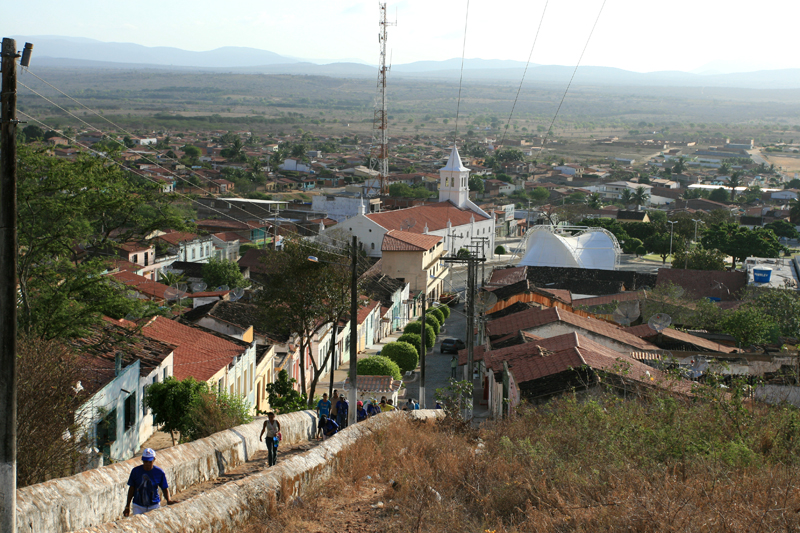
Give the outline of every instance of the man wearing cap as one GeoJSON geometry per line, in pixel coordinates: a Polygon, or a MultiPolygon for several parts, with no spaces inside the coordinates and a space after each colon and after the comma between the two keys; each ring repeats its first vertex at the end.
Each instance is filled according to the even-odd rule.
{"type": "Polygon", "coordinates": [[[155,457],[155,451],[150,448],[146,448],[142,455],[143,464],[133,468],[129,477],[128,484],[129,488],[123,516],[129,516],[132,502],[134,515],[145,513],[160,507],[160,498],[157,490],[160,486],[168,506],[178,502],[170,499],[167,480],[165,473],[161,468],[154,465],[155,457]]]}

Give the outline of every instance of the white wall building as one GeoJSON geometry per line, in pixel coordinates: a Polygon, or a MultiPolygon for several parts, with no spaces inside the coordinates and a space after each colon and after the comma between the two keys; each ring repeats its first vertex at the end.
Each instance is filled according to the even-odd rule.
{"type": "MultiPolygon", "coordinates": [[[[468,182],[470,171],[463,164],[455,146],[446,165],[440,171],[439,202],[409,208],[386,211],[378,213],[366,213],[366,199],[362,204],[359,214],[333,227],[339,231],[344,230],[358,237],[363,248],[370,257],[381,257],[381,247],[384,235],[391,230],[396,230],[442,237],[447,256],[456,253],[460,248],[473,244],[472,239],[485,237],[488,241],[485,251],[487,257],[492,257],[494,249],[495,227],[494,217],[469,200],[468,182]]],[[[323,239],[330,228],[319,234],[323,239]]]]}
{"type": "Polygon", "coordinates": [[[364,199],[359,196],[348,196],[316,195],[312,197],[312,211],[327,213],[327,217],[340,222],[346,219],[359,215],[363,207],[364,211],[368,213],[380,212],[381,200],[376,198],[364,199]]]}

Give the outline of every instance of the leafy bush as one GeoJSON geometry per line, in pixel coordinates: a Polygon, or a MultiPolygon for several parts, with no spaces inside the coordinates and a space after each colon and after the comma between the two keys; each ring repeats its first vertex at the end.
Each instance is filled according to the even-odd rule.
{"type": "Polygon", "coordinates": [[[307,407],[307,400],[305,395],[295,390],[294,385],[297,380],[293,378],[290,379],[286,370],[281,370],[278,375],[277,380],[273,383],[267,384],[265,388],[269,400],[270,408],[278,414],[282,414],[305,410],[307,407]]]}
{"type": "MultiPolygon", "coordinates": [[[[437,334],[432,325],[426,323],[426,347],[429,349],[433,347],[435,343],[435,338],[437,334]]],[[[404,330],[404,333],[409,333],[416,334],[421,336],[421,329],[422,323],[418,321],[408,323],[404,330]]]]}
{"type": "Polygon", "coordinates": [[[450,317],[451,311],[449,307],[445,305],[441,305],[437,306],[437,308],[441,313],[442,311],[445,320],[446,320],[450,317]]]}
{"type": "Polygon", "coordinates": [[[192,423],[189,411],[202,395],[209,392],[207,382],[199,382],[191,377],[179,381],[173,377],[169,377],[162,382],[151,384],[147,389],[144,399],[146,406],[153,410],[154,424],[162,426],[162,430],[171,434],[175,431],[179,432],[182,440],[186,440],[193,432],[192,423]]]}
{"type": "Polygon", "coordinates": [[[398,338],[397,342],[405,342],[410,344],[416,348],[418,356],[421,356],[421,335],[413,333],[405,333],[398,338]]]}
{"type": "Polygon", "coordinates": [[[505,255],[507,252],[504,246],[500,245],[498,245],[495,249],[494,253],[497,255],[505,255]]]}
{"type": "Polygon", "coordinates": [[[387,357],[397,364],[401,372],[406,372],[414,370],[418,366],[420,355],[415,346],[407,342],[399,341],[386,344],[381,351],[382,356],[387,357]]]}
{"type": "Polygon", "coordinates": [[[437,319],[440,325],[444,325],[445,317],[443,313],[439,308],[434,307],[427,310],[427,313],[430,314],[434,315],[437,319]]]}
{"type": "Polygon", "coordinates": [[[406,325],[404,329],[404,334],[415,334],[420,335],[422,326],[421,322],[415,321],[416,322],[411,322],[406,325]]]}
{"type": "Polygon", "coordinates": [[[434,335],[438,335],[441,328],[441,325],[437,318],[431,314],[426,314],[425,319],[426,323],[432,327],[434,331],[434,335]]]}
{"type": "Polygon", "coordinates": [[[391,376],[399,380],[402,376],[399,366],[393,361],[387,357],[380,355],[376,355],[357,361],[357,371],[358,375],[385,376],[391,376]]]}
{"type": "Polygon", "coordinates": [[[207,437],[215,433],[250,422],[254,419],[250,412],[250,406],[246,399],[242,396],[223,393],[202,392],[191,406],[187,414],[189,422],[188,440],[195,440],[207,437]]]}

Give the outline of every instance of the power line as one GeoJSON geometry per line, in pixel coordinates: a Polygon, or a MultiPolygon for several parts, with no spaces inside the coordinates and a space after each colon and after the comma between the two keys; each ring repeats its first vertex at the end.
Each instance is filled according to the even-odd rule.
{"type": "Polygon", "coordinates": [[[575,75],[584,55],[604,8],[607,0],[603,0],[603,2],[588,36],[586,42],[577,62],[567,86],[549,127],[542,140],[542,144],[538,153],[537,154],[537,159],[538,159],[546,144],[547,139],[552,129],[554,123],[560,111],[575,75]]]}
{"type": "Polygon", "coordinates": [[[509,128],[510,122],[514,112],[526,75],[538,37],[548,5],[549,0],[546,0],[545,4],[530,52],[525,66],[520,84],[513,103],[512,107],[500,144],[502,146],[509,128]]]}
{"type": "Polygon", "coordinates": [[[460,73],[456,118],[455,122],[454,139],[453,145],[455,146],[457,141],[458,125],[459,120],[460,104],[462,88],[463,75],[465,51],[467,34],[469,7],[469,0],[467,0],[466,9],[465,23],[464,36],[462,48],[461,68],[460,73]]]}

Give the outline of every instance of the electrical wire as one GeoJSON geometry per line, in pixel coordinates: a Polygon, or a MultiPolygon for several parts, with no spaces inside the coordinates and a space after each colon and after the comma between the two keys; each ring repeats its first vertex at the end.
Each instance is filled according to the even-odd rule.
{"type": "Polygon", "coordinates": [[[588,36],[585,44],[574,69],[560,102],[549,127],[542,140],[542,144],[537,154],[537,159],[539,158],[546,144],[547,139],[563,104],[573,81],[576,73],[591,39],[591,38],[600,18],[607,0],[603,0],[603,2],[588,36]]]}
{"type": "Polygon", "coordinates": [[[461,68],[460,70],[459,87],[457,103],[457,110],[456,115],[453,146],[455,146],[457,142],[458,126],[459,121],[460,105],[462,89],[463,76],[465,52],[467,33],[469,10],[469,0],[467,0],[466,8],[464,36],[462,48],[461,68]]]}
{"type": "Polygon", "coordinates": [[[512,107],[501,141],[499,146],[502,146],[508,131],[509,125],[515,109],[527,72],[532,56],[543,22],[549,1],[550,0],[546,0],[540,20],[523,73],[512,107]]]}

